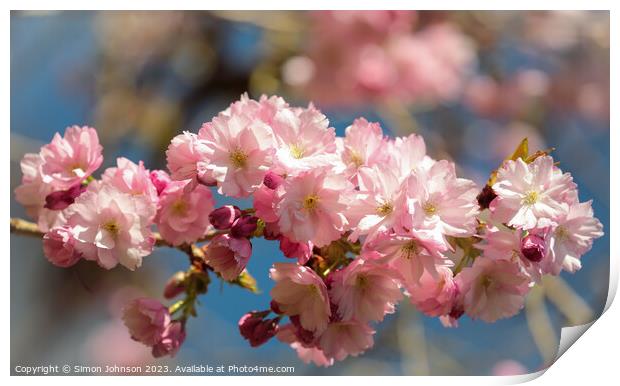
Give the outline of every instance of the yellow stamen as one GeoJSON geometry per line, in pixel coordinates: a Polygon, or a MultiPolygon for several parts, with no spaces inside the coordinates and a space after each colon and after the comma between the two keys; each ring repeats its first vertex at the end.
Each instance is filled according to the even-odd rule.
{"type": "Polygon", "coordinates": [[[369,287],[369,282],[368,278],[364,275],[358,275],[356,279],[356,285],[359,289],[364,290],[369,287]]]}
{"type": "Polygon", "coordinates": [[[357,152],[352,150],[350,153],[350,157],[351,163],[355,165],[356,168],[358,168],[364,164],[364,162],[361,156],[357,152]]]}
{"type": "Polygon", "coordinates": [[[307,286],[308,292],[312,295],[314,295],[319,293],[319,290],[315,285],[311,284],[307,286]]]}
{"type": "Polygon", "coordinates": [[[419,253],[419,247],[416,241],[415,240],[411,240],[401,247],[402,256],[406,259],[410,259],[414,256],[418,255],[419,253]]]}
{"type": "Polygon", "coordinates": [[[492,282],[491,278],[487,276],[483,276],[480,280],[481,281],[481,285],[486,289],[492,284],[492,282]]]}
{"type": "Polygon", "coordinates": [[[113,220],[111,220],[102,225],[102,228],[110,233],[114,236],[115,236],[120,232],[120,228],[118,224],[113,220]]]}
{"type": "Polygon", "coordinates": [[[533,205],[538,201],[539,195],[538,197],[538,192],[534,191],[530,191],[526,193],[526,195],[523,200],[523,204],[528,205],[533,205]]]}
{"type": "Polygon", "coordinates": [[[567,239],[568,237],[569,239],[569,234],[567,230],[564,226],[558,226],[556,230],[555,229],[555,234],[557,241],[562,241],[567,239]]]}
{"type": "Polygon", "coordinates": [[[294,144],[290,146],[290,153],[293,158],[300,159],[304,157],[304,150],[301,146],[297,144],[294,144]]]}
{"type": "Polygon", "coordinates": [[[178,200],[171,206],[172,212],[178,215],[185,215],[187,211],[187,205],[185,201],[183,200],[178,200]]]}
{"type": "Polygon", "coordinates": [[[431,202],[427,202],[423,205],[423,209],[426,215],[428,216],[432,216],[436,214],[437,210],[436,206],[431,202]]]}
{"type": "Polygon", "coordinates": [[[235,168],[242,168],[246,166],[247,160],[248,157],[246,153],[239,149],[235,149],[230,153],[229,157],[231,162],[235,168]]]}
{"type": "Polygon", "coordinates": [[[310,212],[315,210],[318,204],[320,199],[319,196],[315,195],[309,195],[304,199],[303,204],[303,208],[308,211],[310,211],[310,212]]]}
{"type": "Polygon", "coordinates": [[[378,207],[377,208],[377,213],[382,216],[386,216],[392,212],[394,208],[393,209],[393,204],[390,202],[384,202],[383,204],[378,207]]]}

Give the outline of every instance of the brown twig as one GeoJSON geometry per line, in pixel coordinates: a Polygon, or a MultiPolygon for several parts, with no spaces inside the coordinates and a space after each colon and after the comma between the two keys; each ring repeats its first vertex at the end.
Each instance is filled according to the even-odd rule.
{"type": "MultiPolygon", "coordinates": [[[[196,260],[200,260],[203,266],[208,270],[213,271],[212,267],[208,266],[204,260],[204,251],[195,244],[211,240],[217,235],[225,233],[225,231],[214,231],[209,233],[193,244],[184,244],[179,246],[175,246],[164,240],[158,232],[153,232],[153,236],[155,240],[155,246],[160,247],[168,247],[177,249],[188,255],[190,259],[190,264],[194,264],[196,260]]],[[[10,218],[10,229],[11,233],[27,236],[42,238],[45,233],[41,231],[36,224],[20,218],[10,218]]],[[[229,282],[232,284],[238,285],[253,292],[257,292],[256,283],[252,276],[246,270],[236,279],[229,282]]]]}
{"type": "MultiPolygon", "coordinates": [[[[29,236],[39,237],[43,237],[44,233],[38,228],[37,224],[30,222],[20,218],[10,218],[10,229],[11,233],[29,236]]],[[[166,247],[175,248],[187,253],[187,246],[175,246],[164,240],[158,232],[153,232],[153,236],[155,240],[155,246],[160,247],[166,247]]],[[[196,242],[198,243],[210,240],[216,236],[223,233],[222,231],[215,231],[206,235],[196,242]]]]}

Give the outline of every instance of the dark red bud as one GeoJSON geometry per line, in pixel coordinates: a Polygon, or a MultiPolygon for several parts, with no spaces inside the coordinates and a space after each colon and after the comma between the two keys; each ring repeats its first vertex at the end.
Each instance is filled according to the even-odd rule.
{"type": "Polygon", "coordinates": [[[209,214],[209,220],[212,225],[217,229],[222,230],[228,229],[232,226],[236,219],[238,219],[241,214],[241,210],[237,207],[232,205],[228,205],[221,207],[214,210],[209,214]]]}
{"type": "Polygon", "coordinates": [[[526,259],[533,262],[540,262],[544,257],[546,253],[546,243],[543,237],[535,234],[529,234],[523,238],[521,242],[521,252],[526,259]]]}
{"type": "Polygon", "coordinates": [[[477,200],[481,209],[485,209],[489,208],[490,204],[497,196],[495,192],[493,190],[489,185],[485,185],[485,186],[481,192],[477,197],[477,200]]]}
{"type": "Polygon", "coordinates": [[[78,184],[66,190],[53,192],[46,196],[45,201],[46,201],[45,208],[53,210],[62,210],[66,208],[74,202],[76,198],[80,195],[87,189],[86,185],[78,184]]]}
{"type": "Polygon", "coordinates": [[[236,220],[233,224],[230,231],[230,235],[235,238],[247,238],[251,237],[256,230],[257,226],[258,218],[254,216],[248,215],[243,215],[236,220]]]}

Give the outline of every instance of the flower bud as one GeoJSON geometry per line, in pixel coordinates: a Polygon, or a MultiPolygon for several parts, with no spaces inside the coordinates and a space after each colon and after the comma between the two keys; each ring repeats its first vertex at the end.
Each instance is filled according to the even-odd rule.
{"type": "Polygon", "coordinates": [[[282,315],[283,313],[278,304],[278,303],[271,299],[270,306],[271,311],[275,313],[275,314],[282,315]]]}
{"type": "Polygon", "coordinates": [[[265,176],[263,181],[264,185],[273,190],[277,189],[282,183],[284,180],[284,178],[276,173],[272,172],[273,171],[268,171],[265,176]]]}
{"type": "Polygon", "coordinates": [[[230,235],[235,238],[247,238],[251,237],[257,228],[258,217],[253,216],[249,215],[244,215],[236,219],[230,230],[230,235]]]}
{"type": "Polygon", "coordinates": [[[481,210],[483,210],[489,208],[490,204],[497,196],[495,192],[493,190],[489,185],[485,185],[482,191],[479,193],[477,197],[476,197],[481,210]]]}
{"type": "Polygon", "coordinates": [[[525,258],[532,262],[539,262],[543,259],[546,254],[546,243],[543,237],[535,234],[529,234],[521,240],[521,252],[525,258]]]}
{"type": "Polygon", "coordinates": [[[43,246],[44,254],[51,263],[59,267],[68,267],[77,263],[82,256],[74,247],[75,241],[72,229],[66,226],[53,228],[43,236],[43,246]]]}
{"type": "Polygon", "coordinates": [[[203,247],[205,255],[205,262],[225,280],[230,281],[236,279],[242,272],[245,268],[251,256],[252,250],[251,242],[245,238],[234,238],[227,234],[221,234],[213,238],[210,243],[203,247]]]}
{"type": "Polygon", "coordinates": [[[280,235],[280,231],[278,226],[276,222],[266,222],[263,231],[263,237],[267,240],[275,240],[279,239],[280,235]]]}
{"type": "Polygon", "coordinates": [[[153,346],[160,342],[166,330],[170,323],[170,315],[167,308],[158,301],[154,299],[146,298],[139,298],[134,300],[124,308],[122,317],[124,324],[128,327],[131,338],[148,346],[153,346]]]}
{"type": "Polygon", "coordinates": [[[239,329],[240,333],[245,339],[249,341],[252,347],[256,347],[262,345],[270,339],[276,334],[279,321],[280,321],[280,317],[269,319],[264,319],[269,312],[268,310],[263,312],[249,312],[242,316],[242,317],[239,321],[239,329]]]}
{"type": "Polygon", "coordinates": [[[155,187],[157,192],[159,196],[171,181],[170,177],[165,171],[161,170],[154,170],[150,172],[150,179],[152,183],[155,187]]]}
{"type": "Polygon", "coordinates": [[[168,299],[172,299],[185,291],[185,282],[186,276],[185,272],[179,271],[172,276],[167,282],[164,289],[164,297],[168,299]]]}
{"type": "Polygon", "coordinates": [[[229,205],[225,205],[212,211],[209,215],[209,220],[212,225],[217,229],[221,230],[228,229],[232,226],[236,219],[238,219],[241,214],[241,210],[236,206],[229,205]]]}
{"type": "Polygon", "coordinates": [[[308,242],[300,243],[292,241],[283,235],[280,239],[280,249],[286,257],[290,258],[294,258],[298,259],[299,264],[303,265],[312,257],[313,247],[312,242],[308,242]]]}
{"type": "Polygon", "coordinates": [[[182,323],[178,321],[174,321],[168,324],[161,336],[161,338],[152,348],[152,355],[157,358],[168,355],[174,357],[177,352],[184,341],[186,337],[185,329],[182,323]]]}
{"type": "Polygon", "coordinates": [[[66,208],[73,203],[78,196],[86,190],[87,186],[82,184],[78,184],[66,190],[53,192],[47,195],[45,199],[46,202],[44,206],[45,208],[53,210],[62,210],[66,208]]]}

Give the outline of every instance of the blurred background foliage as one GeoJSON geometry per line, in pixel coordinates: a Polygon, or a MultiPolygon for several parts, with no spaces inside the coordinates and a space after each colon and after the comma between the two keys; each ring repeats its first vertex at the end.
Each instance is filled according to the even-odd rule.
{"type": "MultiPolygon", "coordinates": [[[[460,174],[483,185],[488,175],[525,135],[533,148],[557,147],[554,156],[579,184],[581,200],[593,199],[595,212],[609,233],[609,12],[461,12],[433,11],[369,14],[273,11],[257,12],[234,11],[194,12],[15,12],[11,13],[11,196],[21,177],[19,162],[24,153],[35,152],[57,132],[74,123],[96,126],[104,147],[105,167],[112,166],[118,156],[144,160],[149,169],[165,168],[165,150],[171,138],[183,130],[195,130],[247,90],[254,98],[264,93],[281,95],[292,104],[304,105],[311,101],[327,115],[340,136],[358,115],[380,122],[387,133],[400,136],[415,131],[425,136],[430,155],[455,160],[460,174]]],[[[167,277],[186,266],[185,255],[170,249],[158,249],[135,274],[121,268],[106,272],[85,261],[69,269],[57,269],[44,260],[40,240],[11,235],[11,364],[127,364],[295,365],[297,374],[441,374],[478,375],[532,372],[549,364],[555,357],[561,326],[588,323],[601,313],[607,297],[609,270],[609,236],[604,236],[584,258],[582,271],[547,280],[528,297],[524,313],[490,325],[463,317],[459,329],[443,329],[438,320],[425,317],[404,303],[377,328],[375,347],[360,358],[351,358],[328,369],[304,365],[288,347],[275,341],[253,350],[238,334],[236,322],[248,310],[265,308],[269,300],[268,266],[283,259],[276,245],[258,239],[249,266],[263,292],[258,296],[227,285],[211,284],[210,293],[202,298],[198,317],[189,323],[188,340],[176,358],[154,362],[146,348],[130,340],[118,317],[126,301],[141,294],[160,298],[167,277]]],[[[11,199],[11,215],[25,217],[24,210],[11,199]]],[[[231,201],[219,197],[219,204],[231,201]]]]}

